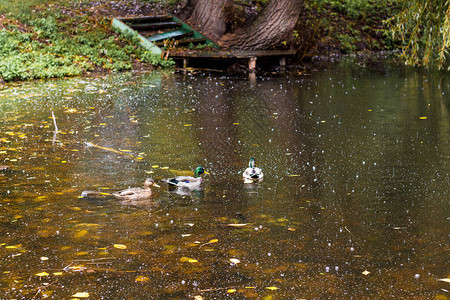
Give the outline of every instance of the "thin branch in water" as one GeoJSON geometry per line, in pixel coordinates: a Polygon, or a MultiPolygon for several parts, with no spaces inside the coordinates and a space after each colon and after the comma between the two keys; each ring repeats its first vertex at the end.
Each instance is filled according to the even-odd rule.
{"type": "Polygon", "coordinates": [[[53,145],[56,141],[56,137],[58,132],[58,127],[57,125],[55,116],[53,111],[51,111],[54,124],[55,128],[55,129],[52,142],[53,142],[53,145]]]}

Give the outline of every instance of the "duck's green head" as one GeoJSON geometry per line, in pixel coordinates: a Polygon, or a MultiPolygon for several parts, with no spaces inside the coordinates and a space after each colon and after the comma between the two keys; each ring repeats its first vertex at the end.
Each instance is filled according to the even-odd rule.
{"type": "Polygon", "coordinates": [[[209,174],[208,171],[207,173],[203,167],[197,167],[194,172],[194,177],[196,178],[201,176],[201,174],[209,174]]]}
{"type": "Polygon", "coordinates": [[[256,165],[255,159],[253,158],[251,158],[249,162],[249,168],[254,168],[256,165]]]}

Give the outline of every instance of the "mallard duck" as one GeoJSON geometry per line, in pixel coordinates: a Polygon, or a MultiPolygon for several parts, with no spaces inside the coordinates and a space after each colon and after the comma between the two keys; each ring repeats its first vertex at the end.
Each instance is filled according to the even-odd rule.
{"type": "Polygon", "coordinates": [[[144,183],[144,188],[131,188],[120,191],[111,194],[115,197],[122,200],[130,201],[135,200],[139,200],[151,198],[152,194],[151,186],[160,187],[160,186],[155,183],[153,179],[149,178],[147,178],[144,183]]]}
{"type": "Polygon", "coordinates": [[[112,194],[95,191],[83,191],[81,195],[83,197],[89,198],[90,197],[103,197],[111,195],[118,199],[126,201],[130,201],[147,199],[151,198],[152,194],[151,186],[161,187],[155,183],[153,179],[147,178],[144,183],[144,188],[130,188],[116,192],[112,193],[112,194]]]}
{"type": "Polygon", "coordinates": [[[178,176],[174,178],[169,178],[163,181],[168,182],[169,186],[176,187],[182,187],[192,189],[198,188],[201,184],[203,181],[203,177],[202,179],[201,174],[210,174],[205,171],[203,167],[197,167],[194,172],[194,177],[190,176],[178,176]]]}
{"type": "Polygon", "coordinates": [[[251,158],[249,162],[249,167],[245,169],[245,171],[243,173],[244,183],[251,183],[260,181],[263,177],[264,176],[262,171],[260,168],[256,167],[255,159],[253,158],[251,158]]]}

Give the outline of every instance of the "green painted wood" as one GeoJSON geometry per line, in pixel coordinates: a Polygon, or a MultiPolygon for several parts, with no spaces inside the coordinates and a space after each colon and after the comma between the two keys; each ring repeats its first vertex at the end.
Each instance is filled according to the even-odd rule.
{"type": "Polygon", "coordinates": [[[173,31],[166,32],[159,34],[153,35],[149,37],[147,37],[148,40],[152,42],[155,42],[171,38],[179,38],[188,36],[193,34],[193,32],[182,30],[175,30],[173,31]]]}
{"type": "Polygon", "coordinates": [[[171,16],[172,16],[173,20],[181,24],[180,28],[183,30],[188,30],[193,32],[193,38],[196,39],[204,38],[205,39],[207,44],[208,44],[212,47],[218,49],[220,49],[220,46],[216,44],[205,36],[200,33],[176,17],[172,15],[168,14],[171,16]]]}
{"type": "Polygon", "coordinates": [[[161,49],[134,30],[118,19],[114,18],[112,22],[112,27],[121,32],[124,34],[132,34],[132,35],[137,37],[140,41],[140,45],[154,54],[160,55],[164,52],[161,49]]]}
{"type": "Polygon", "coordinates": [[[128,24],[127,25],[133,29],[138,30],[144,30],[163,29],[172,28],[182,25],[177,22],[172,22],[174,21],[170,22],[166,22],[148,23],[128,24]]]}

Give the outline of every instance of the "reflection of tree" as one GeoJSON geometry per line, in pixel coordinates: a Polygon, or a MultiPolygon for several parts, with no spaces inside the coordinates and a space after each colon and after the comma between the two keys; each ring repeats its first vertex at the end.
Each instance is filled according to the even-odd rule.
{"type": "Polygon", "coordinates": [[[196,104],[197,110],[197,128],[198,139],[201,144],[201,151],[204,161],[214,166],[214,175],[210,180],[216,183],[222,179],[225,174],[235,173],[232,167],[239,166],[238,147],[238,130],[234,123],[236,119],[236,110],[234,97],[230,90],[218,84],[211,84],[205,90],[205,87],[198,87],[199,91],[198,103],[196,104]]]}

